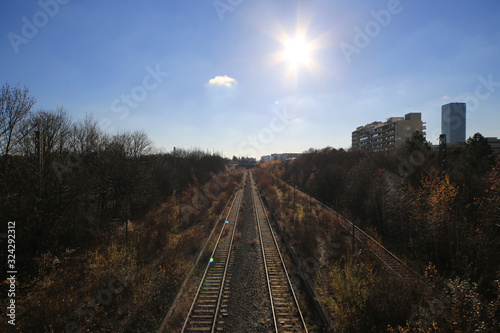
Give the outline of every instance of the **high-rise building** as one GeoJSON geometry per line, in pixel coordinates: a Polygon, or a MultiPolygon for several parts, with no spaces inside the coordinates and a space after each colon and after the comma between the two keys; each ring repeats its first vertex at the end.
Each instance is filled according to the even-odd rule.
{"type": "Polygon", "coordinates": [[[406,139],[410,138],[414,132],[419,131],[425,136],[425,124],[421,119],[421,113],[409,113],[402,117],[394,117],[388,118],[386,122],[382,122],[376,121],[366,125],[358,127],[352,134],[352,148],[367,149],[375,151],[381,151],[393,149],[402,146],[406,139]]]}
{"type": "Polygon", "coordinates": [[[447,143],[452,143],[465,142],[466,136],[466,103],[450,103],[442,106],[442,128],[441,133],[446,135],[446,139],[447,143]]]}

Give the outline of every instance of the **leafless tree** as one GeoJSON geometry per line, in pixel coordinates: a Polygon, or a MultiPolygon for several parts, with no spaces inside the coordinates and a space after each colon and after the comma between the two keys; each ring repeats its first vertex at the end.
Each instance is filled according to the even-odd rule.
{"type": "Polygon", "coordinates": [[[142,156],[150,153],[153,147],[153,143],[148,137],[144,130],[131,132],[129,131],[123,133],[119,133],[112,137],[111,144],[111,148],[115,150],[128,159],[129,158],[136,159],[142,156]]]}
{"type": "Polygon", "coordinates": [[[137,158],[141,156],[149,154],[153,148],[153,142],[149,138],[144,130],[134,131],[131,135],[132,138],[131,153],[132,158],[137,158]]]}
{"type": "Polygon", "coordinates": [[[79,121],[72,126],[70,143],[72,151],[80,155],[87,155],[101,151],[104,147],[106,140],[106,136],[102,130],[98,127],[98,123],[96,119],[91,115],[87,115],[84,119],[79,121]]]}
{"type": "Polygon", "coordinates": [[[38,110],[30,119],[29,126],[30,130],[26,135],[23,147],[25,154],[34,154],[38,148],[45,158],[54,155],[61,156],[64,151],[69,151],[69,141],[71,130],[71,119],[67,112],[61,107],[54,111],[38,110]]]}
{"type": "Polygon", "coordinates": [[[30,126],[27,121],[29,117],[31,109],[36,102],[34,97],[30,96],[28,88],[12,87],[5,83],[0,92],[0,152],[1,156],[6,156],[10,153],[16,153],[20,143],[27,134],[26,126],[30,126]]]}

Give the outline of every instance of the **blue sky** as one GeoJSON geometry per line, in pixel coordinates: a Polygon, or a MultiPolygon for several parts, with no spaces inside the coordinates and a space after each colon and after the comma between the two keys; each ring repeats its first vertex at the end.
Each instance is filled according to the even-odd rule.
{"type": "Polygon", "coordinates": [[[427,125],[427,139],[436,144],[440,131],[440,105],[452,102],[468,102],[467,137],[479,132],[486,136],[500,136],[500,2],[496,0],[447,0],[331,1],[167,0],[133,1],[19,0],[0,3],[0,83],[26,85],[37,99],[36,109],[54,109],[61,105],[77,120],[89,113],[94,115],[109,132],[144,129],[157,146],[170,150],[174,147],[210,149],[232,155],[259,157],[273,152],[301,152],[311,147],[350,148],[352,131],[364,124],[411,112],[420,112],[427,125]],[[284,54],[287,39],[295,40],[300,35],[309,54],[292,68],[291,59],[284,54]]]}

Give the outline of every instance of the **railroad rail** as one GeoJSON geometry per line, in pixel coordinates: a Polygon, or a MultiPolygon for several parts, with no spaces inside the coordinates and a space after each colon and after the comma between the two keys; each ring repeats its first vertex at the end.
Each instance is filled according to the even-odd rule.
{"type": "Polygon", "coordinates": [[[254,211],[258,228],[259,238],[264,264],[264,268],[271,307],[275,332],[308,332],[304,319],[285,265],[275,236],[268,218],[264,205],[255,185],[251,171],[250,174],[251,186],[254,211]]]}
{"type": "MultiPolygon", "coordinates": [[[[356,225],[325,204],[313,198],[316,203],[326,209],[338,218],[340,225],[349,232],[355,234],[355,238],[360,242],[365,244],[370,243],[376,246],[370,248],[371,252],[388,267],[388,269],[404,279],[413,275],[419,277],[419,274],[417,273],[409,267],[401,260],[381,244],[356,225]]],[[[310,200],[312,197],[308,194],[286,183],[291,188],[310,200]]]]}
{"type": "Polygon", "coordinates": [[[242,181],[241,189],[237,191],[220,232],[209,261],[206,267],[203,275],[182,328],[181,332],[215,332],[222,323],[224,312],[221,307],[224,292],[227,281],[231,275],[231,254],[233,246],[233,242],[241,204],[246,176],[245,174],[242,181]]]}

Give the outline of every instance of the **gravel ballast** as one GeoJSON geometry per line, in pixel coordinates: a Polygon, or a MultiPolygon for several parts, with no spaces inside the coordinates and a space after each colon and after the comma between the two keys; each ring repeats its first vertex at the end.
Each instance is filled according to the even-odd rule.
{"type": "Polygon", "coordinates": [[[253,205],[251,189],[252,188],[248,177],[244,189],[242,208],[238,222],[237,229],[237,236],[242,235],[235,242],[233,253],[234,258],[232,270],[232,274],[228,288],[227,296],[222,304],[227,310],[227,315],[224,316],[223,331],[230,332],[271,332],[273,327],[272,324],[272,314],[270,309],[268,291],[265,282],[264,268],[258,238],[257,226],[253,209],[253,205]]]}

